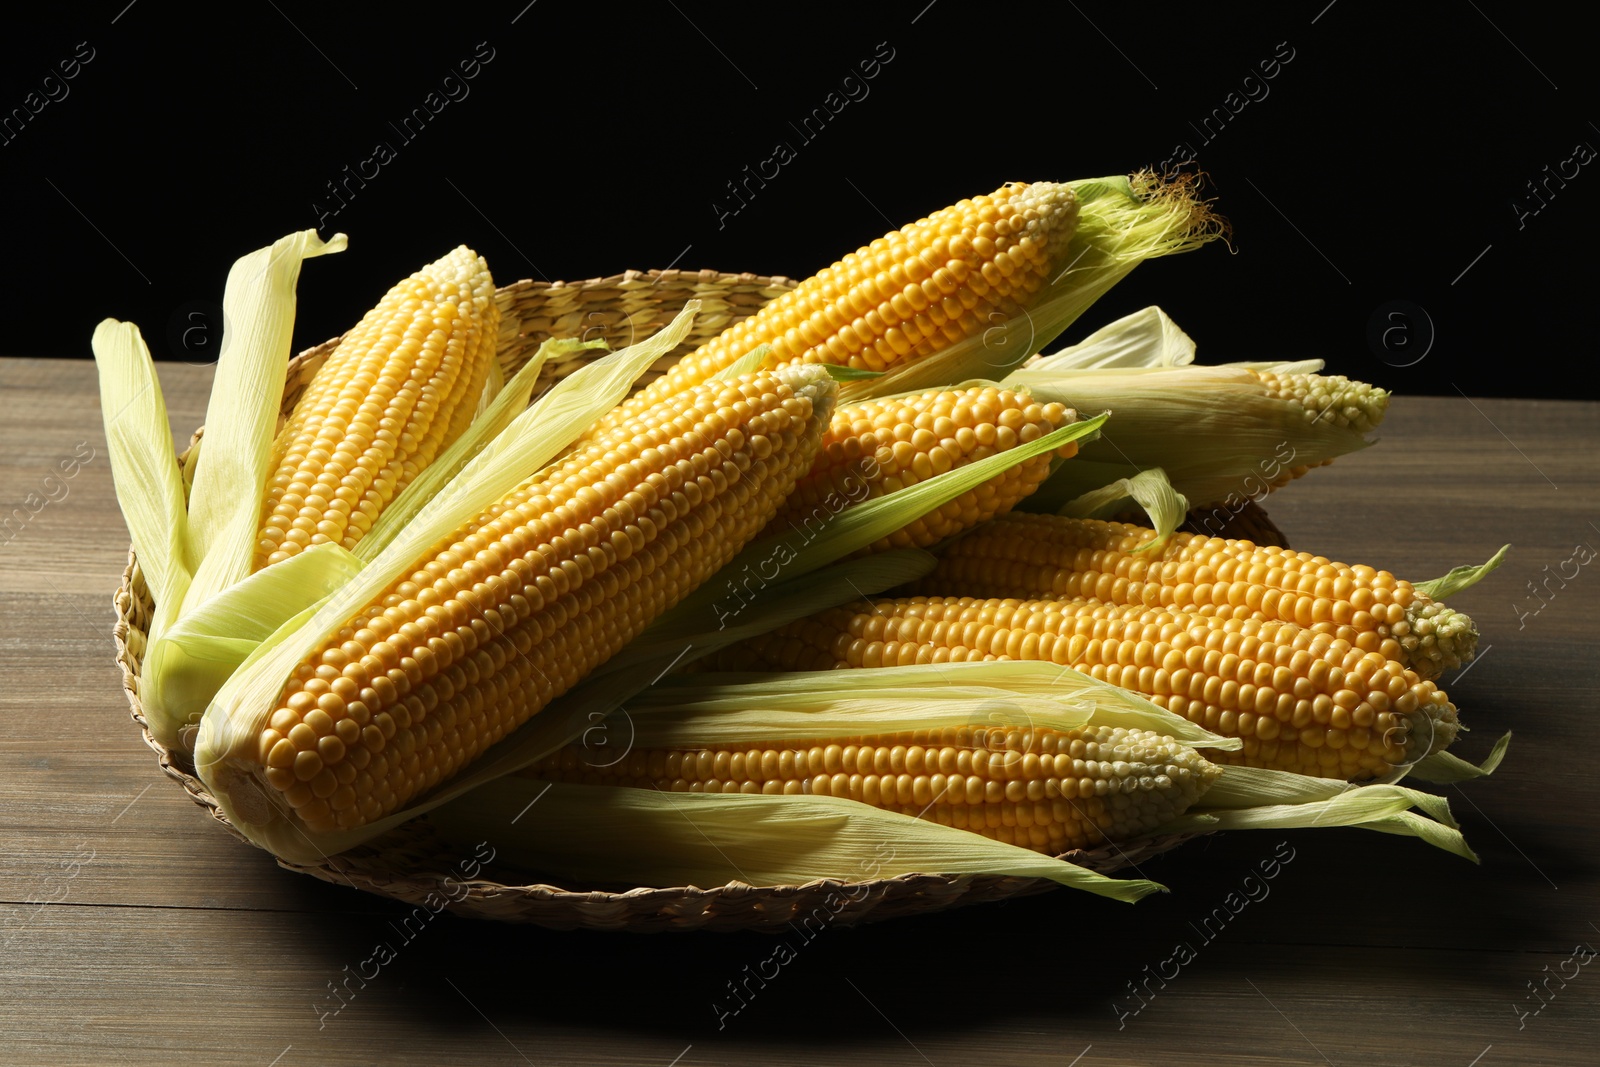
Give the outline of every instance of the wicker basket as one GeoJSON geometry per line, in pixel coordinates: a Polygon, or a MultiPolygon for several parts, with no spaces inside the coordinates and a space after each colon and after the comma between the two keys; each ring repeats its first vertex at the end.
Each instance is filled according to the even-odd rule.
{"type": "MultiPolygon", "coordinates": [[[[288,869],[424,907],[494,920],[530,923],[557,929],[710,930],[781,929],[821,908],[831,923],[847,925],[1042,892],[1057,887],[1050,880],[1004,876],[914,874],[863,882],[819,880],[800,886],[756,887],[740,883],[711,888],[577,887],[488,864],[471,879],[460,878],[462,851],[444,840],[424,817],[315,866],[278,862],[288,869]]],[[[601,337],[617,348],[644,338],[667,324],[689,298],[703,302],[689,338],[646,376],[662,373],[672,361],[797,284],[787,278],[708,272],[633,272],[573,284],[521,281],[498,291],[501,320],[499,359],[509,378],[543,341],[553,336],[601,337]]],[[[226,818],[184,754],[168,750],[150,734],[140,703],[140,674],[153,603],[132,551],[115,599],[117,660],[133,716],[163,770],[230,832],[245,840],[226,818]]],[[[1179,845],[1193,835],[1168,835],[1066,854],[1066,860],[1109,874],[1179,845]]],[[[302,353],[291,362],[282,405],[287,414],[337,341],[331,341],[302,353]]],[[[1229,516],[1228,536],[1245,536],[1262,544],[1283,544],[1282,537],[1260,509],[1251,504],[1229,516]]],[[[543,368],[539,390],[580,366],[581,356],[543,368]]]]}

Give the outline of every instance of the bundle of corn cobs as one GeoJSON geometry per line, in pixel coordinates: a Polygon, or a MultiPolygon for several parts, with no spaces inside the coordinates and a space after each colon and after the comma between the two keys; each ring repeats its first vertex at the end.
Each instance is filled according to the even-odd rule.
{"type": "Polygon", "coordinates": [[[94,337],[116,485],[154,608],[142,665],[141,702],[151,735],[192,762],[234,826],[281,857],[310,864],[419,816],[547,874],[636,885],[783,883],[921,872],[1037,875],[1127,900],[1158,887],[1093,873],[1060,857],[1075,850],[1161,833],[1238,827],[1359,826],[1413,835],[1470,857],[1442,799],[1397,784],[1407,773],[1450,781],[1489,771],[1445,753],[1460,724],[1437,679],[1472,655],[1476,630],[1439,600],[1478,579],[1495,562],[1415,585],[1373,568],[1176,529],[1188,512],[1227,518],[1249,500],[1366,443],[1388,403],[1384,392],[1295,363],[1195,366],[1190,340],[1155,307],[1109,325],[1060,353],[1037,354],[1140,261],[1201,246],[1223,230],[1187,180],[1123,179],[1009,185],[929,215],[854,252],[676,361],[642,390],[637,379],[680,347],[698,307],[693,301],[654,337],[608,355],[553,337],[521,368],[499,366],[496,289],[483,259],[462,247],[401,282],[339,342],[286,419],[280,413],[300,262],[344,246],[304,231],[238,261],[227,283],[225,339],[203,440],[177,456],[149,354],[135,327],[107,320],[94,337]],[[583,364],[534,398],[549,360],[583,364]],[[1136,505],[1149,526],[1105,521],[1136,505]]]}

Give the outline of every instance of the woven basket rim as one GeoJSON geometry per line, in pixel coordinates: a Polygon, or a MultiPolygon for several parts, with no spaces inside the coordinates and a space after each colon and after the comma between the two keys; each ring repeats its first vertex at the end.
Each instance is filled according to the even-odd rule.
{"type": "MultiPolygon", "coordinates": [[[[426,815],[367,844],[327,858],[324,863],[305,866],[274,857],[280,867],[390,898],[432,907],[445,884],[466,888],[462,897],[447,896],[442,909],[481,918],[527,922],[558,929],[685,930],[786,929],[797,913],[794,903],[842,893],[852,904],[834,913],[834,921],[850,924],[1059,889],[1054,880],[1001,875],[916,873],[878,879],[818,878],[800,885],[754,886],[735,881],[721,886],[650,887],[573,889],[550,881],[454,877],[445,870],[386,867],[383,860],[392,839],[420,829],[426,815]]],[[[249,841],[229,820],[183,754],[169,749],[152,735],[138,694],[145,631],[137,617],[151,600],[132,547],[113,601],[116,614],[113,636],[131,716],[161,769],[233,836],[249,841]]],[[[798,283],[786,277],[710,271],[630,271],[577,282],[520,280],[496,290],[502,311],[522,294],[617,289],[639,282],[788,289],[798,283]]],[[[1211,831],[1152,836],[1064,854],[1060,858],[1104,874],[1132,866],[1211,831]]],[[[339,337],[301,352],[292,361],[284,402],[289,407],[296,371],[317,364],[339,337]]],[[[527,337],[521,320],[508,329],[502,317],[501,340],[527,337]]],[[[485,867],[513,878],[522,872],[485,867]]],[[[395,857],[405,856],[405,847],[396,847],[395,857]]]]}

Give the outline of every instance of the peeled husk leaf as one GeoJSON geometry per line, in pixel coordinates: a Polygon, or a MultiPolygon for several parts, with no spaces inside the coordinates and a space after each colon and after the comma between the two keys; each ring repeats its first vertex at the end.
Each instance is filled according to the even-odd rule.
{"type": "Polygon", "coordinates": [[[639,748],[696,747],[770,740],[799,741],[977,725],[1068,730],[1092,724],[1153,731],[1194,746],[1237,751],[1243,742],[1213,734],[1131,692],[1052,663],[998,660],[879,668],[871,671],[844,671],[681,674],[660,680],[628,704],[629,731],[639,748]]]}
{"type": "Polygon", "coordinates": [[[290,353],[295,312],[295,288],[303,260],[346,248],[342,233],[324,244],[312,229],[290,235],[237,261],[230,272],[223,301],[225,329],[206,418],[207,444],[196,466],[188,507],[190,554],[198,569],[185,601],[185,610],[206,600],[250,574],[259,526],[260,512],[290,353]]]}
{"type": "Polygon", "coordinates": [[[1161,551],[1177,529],[1185,520],[1189,505],[1187,499],[1174,489],[1162,468],[1155,467],[1128,478],[1121,478],[1099,489],[1090,491],[1068,502],[1059,509],[1058,515],[1087,519],[1111,519],[1125,510],[1129,500],[1140,507],[1149,518],[1156,536],[1133,550],[1137,553],[1161,551]]]}
{"type": "Polygon", "coordinates": [[[141,702],[151,735],[168,748],[188,748],[188,736],[220,669],[217,659],[197,660],[165,637],[176,622],[249,575],[256,526],[288,360],[298,274],[305,259],[342,250],[347,242],[341,233],[324,243],[312,229],[288,236],[237,261],[230,272],[223,303],[227,323],[208,415],[213,427],[203,448],[193,447],[183,468],[178,467],[159,383],[148,351],[136,327],[107,320],[97,328],[92,345],[99,370],[108,442],[119,499],[141,567],[155,603],[141,674],[141,702]]]}
{"type": "Polygon", "coordinates": [[[745,375],[754,373],[761,369],[771,352],[771,345],[763,344],[754,348],[745,355],[711,377],[709,381],[733,381],[745,375]]]}
{"type": "Polygon", "coordinates": [[[1434,752],[1412,765],[1409,772],[1410,777],[1436,784],[1451,784],[1488,776],[1496,770],[1503,759],[1510,742],[1511,734],[1508,730],[1496,743],[1487,758],[1480,764],[1474,764],[1448,751],[1434,752]]]}
{"type": "Polygon", "coordinates": [[[1193,808],[1160,828],[1158,832],[1182,832],[1243,829],[1301,829],[1349,826],[1411,836],[1477,863],[1477,857],[1466,844],[1444,798],[1394,784],[1357,784],[1253,767],[1226,766],[1218,780],[1193,808]],[[1429,818],[1418,816],[1413,809],[1418,809],[1429,818]]]}
{"type": "Polygon", "coordinates": [[[1194,363],[1196,344],[1159,306],[1149,306],[1100,328],[1081,341],[1050,354],[1035,357],[1025,364],[1026,369],[1051,371],[1180,366],[1194,363]]]}
{"type": "Polygon", "coordinates": [[[1484,564],[1458,566],[1436,579],[1412,584],[1414,588],[1436,601],[1446,599],[1470,588],[1499,567],[1512,546],[1508,544],[1503,546],[1484,564]]]}
{"type": "Polygon", "coordinates": [[[434,813],[432,819],[447,835],[463,841],[493,838],[498,859],[590,885],[599,882],[714,887],[734,882],[757,886],[801,885],[823,878],[862,882],[910,873],[997,874],[1044,878],[1128,903],[1165,888],[1146,880],[1118,880],[1034,851],[965,831],[836,797],[678,793],[615,787],[548,783],[505,777],[434,813]]]}

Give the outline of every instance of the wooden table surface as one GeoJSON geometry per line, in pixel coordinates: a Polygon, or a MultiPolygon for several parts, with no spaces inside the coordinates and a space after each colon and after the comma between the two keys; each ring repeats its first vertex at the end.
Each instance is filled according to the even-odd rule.
{"type": "MultiPolygon", "coordinates": [[[[765,935],[563,933],[440,916],[335,1015],[328,988],[388,938],[404,906],[278,869],[267,855],[231,838],[160,773],[129,715],[113,661],[111,596],[126,560],[127,536],[114,498],[91,363],[0,359],[0,798],[0,1062],[25,1064],[644,1064],[1158,1064],[1569,1065],[1600,1063],[1600,968],[1586,969],[1600,938],[1597,601],[1600,568],[1577,565],[1600,549],[1600,404],[1404,397],[1394,403],[1379,446],[1315,472],[1269,500],[1271,514],[1296,546],[1420,579],[1514,543],[1503,569],[1455,601],[1482,629],[1481,658],[1446,685],[1472,729],[1455,751],[1479,759],[1506,729],[1517,734],[1497,775],[1444,791],[1483,861],[1477,866],[1409,839],[1350,829],[1211,835],[1145,865],[1172,893],[1129,906],[1067,891],[816,935],[735,1013],[729,989],[769,959],[775,942],[765,935]],[[1293,857],[1226,925],[1200,926],[1265,858],[1293,857]],[[1183,942],[1194,954],[1174,977],[1151,980],[1183,942]]],[[[171,422],[181,441],[202,420],[210,368],[163,365],[171,422]]]]}

